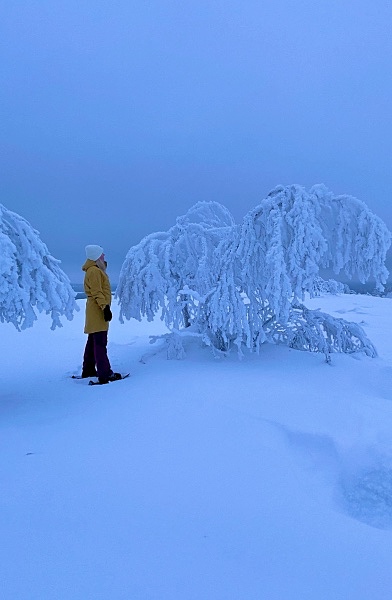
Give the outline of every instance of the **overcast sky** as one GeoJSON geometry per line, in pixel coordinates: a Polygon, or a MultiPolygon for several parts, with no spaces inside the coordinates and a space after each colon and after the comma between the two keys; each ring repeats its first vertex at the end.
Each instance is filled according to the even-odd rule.
{"type": "Polygon", "coordinates": [[[348,193],[361,199],[392,228],[392,128],[391,124],[392,88],[392,0],[3,0],[0,4],[0,95],[1,203],[28,219],[74,281],[82,280],[81,267],[85,244],[96,243],[104,246],[114,279],[129,247],[151,232],[169,228],[191,205],[200,200],[215,200],[227,205],[238,221],[277,184],[325,184],[337,194],[348,193]]]}

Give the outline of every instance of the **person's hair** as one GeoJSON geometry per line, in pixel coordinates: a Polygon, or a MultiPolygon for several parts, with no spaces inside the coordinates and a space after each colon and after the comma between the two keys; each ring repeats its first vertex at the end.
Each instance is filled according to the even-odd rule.
{"type": "Polygon", "coordinates": [[[95,262],[95,263],[98,267],[100,269],[104,272],[106,272],[106,269],[107,265],[106,261],[105,261],[100,258],[98,258],[95,262]]]}

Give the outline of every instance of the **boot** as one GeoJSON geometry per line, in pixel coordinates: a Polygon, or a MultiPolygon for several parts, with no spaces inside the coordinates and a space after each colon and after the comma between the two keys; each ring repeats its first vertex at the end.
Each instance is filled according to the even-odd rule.
{"type": "Polygon", "coordinates": [[[122,379],[122,377],[120,373],[113,373],[113,372],[107,377],[99,377],[98,379],[100,384],[107,384],[107,383],[122,379]]]}
{"type": "Polygon", "coordinates": [[[82,373],[81,377],[84,378],[97,377],[97,373],[94,369],[94,371],[82,371],[82,373]]]}
{"type": "Polygon", "coordinates": [[[109,381],[113,381],[120,380],[122,377],[120,373],[115,373],[114,371],[109,377],[109,381]]]}

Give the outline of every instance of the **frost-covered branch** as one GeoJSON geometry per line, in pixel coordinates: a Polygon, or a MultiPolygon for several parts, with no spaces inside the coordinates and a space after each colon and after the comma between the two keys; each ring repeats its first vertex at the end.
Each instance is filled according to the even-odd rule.
{"type": "Polygon", "coordinates": [[[332,352],[349,353],[362,352],[371,357],[377,357],[377,351],[366,335],[362,328],[356,323],[333,317],[318,310],[309,310],[303,304],[292,307],[289,321],[284,324],[275,323],[267,336],[277,343],[283,343],[295,349],[324,353],[327,359],[332,352]]]}
{"type": "Polygon", "coordinates": [[[335,196],[322,185],[313,186],[308,193],[301,185],[278,186],[254,209],[245,216],[241,231],[241,242],[237,253],[242,265],[242,279],[250,290],[259,289],[263,298],[267,299],[279,319],[287,319],[292,301],[303,301],[305,292],[313,293],[314,279],[318,276],[320,268],[332,267],[337,275],[342,269],[350,278],[357,276],[362,283],[371,278],[375,280],[378,289],[382,289],[387,280],[388,272],[385,266],[386,253],[391,243],[391,235],[382,220],[372,213],[364,203],[350,196],[335,196]]]}
{"type": "Polygon", "coordinates": [[[52,317],[52,329],[61,325],[60,316],[64,315],[67,319],[72,320],[74,310],[78,310],[75,300],[75,295],[68,278],[60,267],[60,261],[56,260],[49,252],[46,246],[41,240],[37,231],[22,217],[0,205],[0,322],[10,322],[18,329],[24,329],[31,326],[36,319],[36,311],[44,311],[52,317]]]}

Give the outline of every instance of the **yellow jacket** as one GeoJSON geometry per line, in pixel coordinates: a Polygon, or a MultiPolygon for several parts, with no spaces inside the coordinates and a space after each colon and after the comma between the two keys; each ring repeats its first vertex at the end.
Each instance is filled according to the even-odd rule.
{"type": "Polygon", "coordinates": [[[84,284],[84,288],[87,298],[86,306],[85,325],[84,333],[88,334],[103,331],[108,331],[109,323],[104,320],[103,311],[104,307],[111,304],[111,291],[110,282],[107,274],[100,269],[93,260],[88,259],[83,266],[81,270],[85,271],[84,284]]]}

